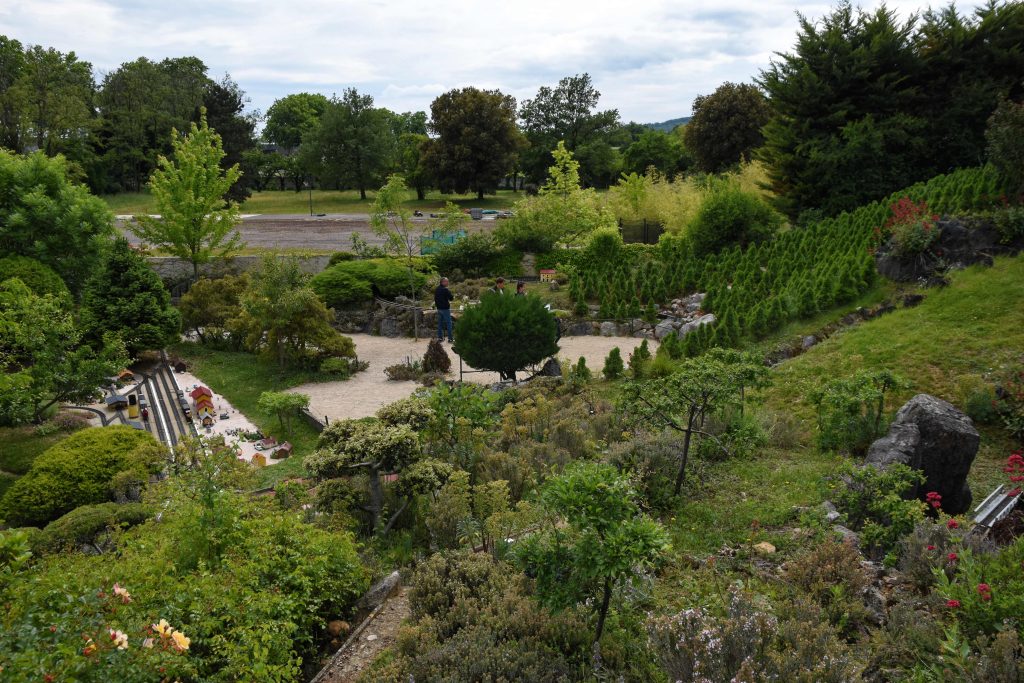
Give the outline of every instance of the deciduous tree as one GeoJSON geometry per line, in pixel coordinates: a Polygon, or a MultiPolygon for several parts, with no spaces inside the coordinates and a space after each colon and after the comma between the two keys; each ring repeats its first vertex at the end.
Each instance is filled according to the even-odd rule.
{"type": "Polygon", "coordinates": [[[693,105],[693,116],[684,129],[684,138],[687,146],[694,155],[698,168],[706,172],[719,173],[742,161],[749,161],[755,149],[761,146],[763,139],[761,130],[771,117],[771,108],[767,99],[757,86],[750,84],[736,84],[728,82],[718,87],[711,95],[696,96],[693,105]]]}
{"type": "Polygon", "coordinates": [[[198,279],[199,266],[213,259],[231,255],[243,245],[235,227],[239,220],[238,206],[230,201],[225,204],[224,196],[240,176],[237,164],[226,170],[219,167],[224,154],[220,136],[208,126],[204,114],[199,125],[192,123],[190,134],[180,137],[173,131],[173,160],[160,156],[159,166],[149,182],[159,216],[139,215],[130,229],[143,240],[190,262],[193,267],[193,278],[198,279]]]}
{"type": "Polygon", "coordinates": [[[284,151],[291,151],[297,149],[301,143],[304,135],[316,128],[329,103],[328,98],[321,94],[307,93],[295,93],[276,100],[266,112],[266,123],[263,133],[266,138],[284,151]]]}
{"type": "Polygon", "coordinates": [[[310,401],[309,395],[290,392],[264,391],[258,398],[257,407],[264,412],[277,417],[283,430],[289,437],[292,433],[292,420],[303,409],[308,408],[310,401]]]}
{"type": "Polygon", "coordinates": [[[524,141],[516,123],[516,99],[497,90],[484,90],[468,87],[447,92],[435,99],[431,105],[430,130],[438,136],[428,148],[427,163],[434,173],[442,192],[465,192],[472,189],[482,199],[485,192],[493,190],[501,179],[509,172],[524,141]]]}

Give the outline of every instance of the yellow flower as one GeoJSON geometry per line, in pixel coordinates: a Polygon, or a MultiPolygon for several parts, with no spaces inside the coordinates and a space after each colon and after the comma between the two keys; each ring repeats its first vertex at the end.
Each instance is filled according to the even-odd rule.
{"type": "Polygon", "coordinates": [[[175,630],[172,634],[173,647],[180,652],[183,652],[189,649],[190,639],[181,632],[175,630]]]}
{"type": "Polygon", "coordinates": [[[128,638],[126,634],[119,630],[109,629],[109,634],[111,639],[116,645],[117,649],[124,650],[128,648],[128,638]]]}
{"type": "Polygon", "coordinates": [[[152,629],[162,637],[169,637],[174,630],[165,619],[161,619],[159,623],[152,625],[152,629]]]}

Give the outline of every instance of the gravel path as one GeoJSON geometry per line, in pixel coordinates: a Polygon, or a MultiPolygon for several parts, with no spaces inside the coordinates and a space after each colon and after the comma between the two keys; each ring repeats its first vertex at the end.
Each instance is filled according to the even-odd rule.
{"type": "MultiPolygon", "coordinates": [[[[330,421],[371,416],[382,406],[410,395],[421,385],[411,381],[397,382],[388,380],[383,372],[385,367],[411,359],[421,359],[427,346],[429,339],[391,338],[359,334],[352,334],[359,359],[370,363],[369,369],[346,381],[305,384],[289,390],[311,396],[310,412],[319,417],[326,416],[330,421]]],[[[625,362],[629,355],[643,340],[639,338],[586,336],[562,338],[559,343],[561,349],[559,356],[574,363],[582,356],[593,373],[598,376],[609,350],[618,346],[625,362]]],[[[465,380],[489,385],[500,380],[497,373],[484,372],[465,375],[465,380]]],[[[458,358],[449,344],[444,345],[452,358],[453,368],[452,377],[458,378],[458,358]]],[[[652,354],[657,349],[657,342],[649,341],[652,354]]]]}

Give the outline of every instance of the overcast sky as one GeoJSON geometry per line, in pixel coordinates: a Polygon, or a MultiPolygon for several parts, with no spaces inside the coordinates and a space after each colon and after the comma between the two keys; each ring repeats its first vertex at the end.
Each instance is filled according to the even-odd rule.
{"type": "MultiPolygon", "coordinates": [[[[27,43],[71,51],[92,64],[97,78],[142,55],[156,61],[167,57],[198,56],[216,80],[228,72],[251,99],[250,108],[265,111],[277,98],[295,92],[341,93],[348,86],[374,96],[376,104],[397,111],[428,110],[432,99],[449,89],[467,86],[497,88],[520,99],[533,97],[541,85],[553,86],[564,76],[589,71],[601,95],[600,108],[617,108],[624,121],[654,122],[689,115],[695,95],[711,93],[722,81],[750,82],[766,67],[773,52],[791,50],[797,31],[797,11],[815,20],[828,12],[834,3],[799,0],[634,0],[524,0],[486,3],[463,0],[301,0],[0,0],[0,33],[27,43]]],[[[916,2],[891,0],[886,4],[904,16],[925,6],[916,2]]],[[[982,3],[959,1],[956,6],[966,13],[982,3]]],[[[864,0],[860,6],[873,9],[881,2],[864,0]]]]}

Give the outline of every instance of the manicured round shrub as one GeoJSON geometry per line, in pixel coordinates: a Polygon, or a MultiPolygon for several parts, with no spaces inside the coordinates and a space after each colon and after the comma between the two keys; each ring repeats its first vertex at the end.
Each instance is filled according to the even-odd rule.
{"type": "Polygon", "coordinates": [[[725,247],[735,245],[745,246],[771,237],[781,225],[781,217],[756,196],[731,185],[716,188],[703,202],[697,214],[690,224],[688,232],[695,256],[702,256],[719,251],[725,247]]]}
{"type": "Polygon", "coordinates": [[[346,379],[351,375],[352,371],[350,359],[339,357],[330,357],[321,362],[319,370],[322,373],[336,376],[340,379],[346,379]]]}
{"type": "Polygon", "coordinates": [[[121,425],[107,427],[96,427],[79,431],[53,446],[38,457],[30,470],[11,487],[0,501],[0,516],[9,526],[42,526],[80,506],[105,502],[111,499],[110,483],[118,473],[130,470],[138,472],[145,480],[150,472],[157,471],[166,451],[149,433],[121,425]]]}
{"type": "Polygon", "coordinates": [[[329,308],[346,308],[367,302],[372,299],[372,290],[370,282],[357,276],[341,267],[330,267],[313,277],[310,284],[313,289],[329,308]]]}
{"type": "Polygon", "coordinates": [[[484,296],[479,305],[468,308],[456,325],[454,351],[473,368],[511,373],[537,363],[557,353],[557,321],[538,298],[531,296],[508,296],[492,294],[484,296]]]}
{"type": "Polygon", "coordinates": [[[18,278],[34,293],[40,296],[49,294],[61,298],[69,297],[69,291],[64,282],[56,272],[42,263],[34,259],[16,255],[11,255],[0,259],[0,282],[12,278],[18,278]]]}

